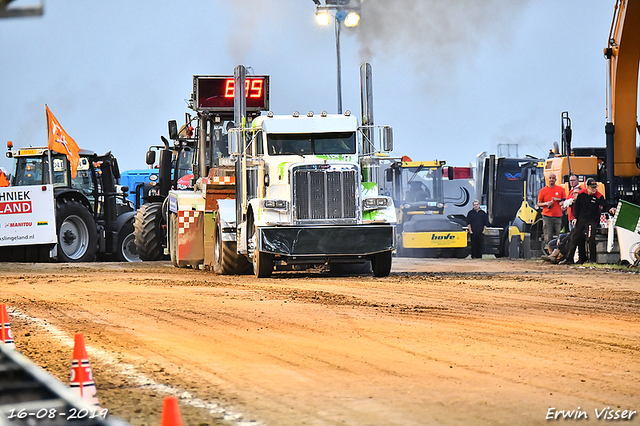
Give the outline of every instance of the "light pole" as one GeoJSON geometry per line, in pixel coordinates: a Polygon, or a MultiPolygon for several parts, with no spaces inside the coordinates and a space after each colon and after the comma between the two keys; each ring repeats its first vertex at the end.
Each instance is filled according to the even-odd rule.
{"type": "Polygon", "coordinates": [[[316,19],[319,25],[328,25],[330,21],[329,11],[335,11],[335,32],[336,44],[337,66],[337,98],[338,114],[342,114],[341,72],[341,54],[340,41],[341,27],[343,22],[348,27],[354,27],[358,25],[360,17],[359,13],[360,9],[360,0],[325,0],[325,5],[323,6],[320,0],[313,0],[316,5],[316,19]]]}

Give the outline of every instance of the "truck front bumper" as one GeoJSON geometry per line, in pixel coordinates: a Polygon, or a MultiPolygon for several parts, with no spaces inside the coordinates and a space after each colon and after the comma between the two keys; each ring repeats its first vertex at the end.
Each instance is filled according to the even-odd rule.
{"type": "Polygon", "coordinates": [[[263,252],[285,256],[365,256],[394,249],[394,227],[390,225],[350,225],[346,226],[265,227],[258,228],[258,249],[263,252]]]}

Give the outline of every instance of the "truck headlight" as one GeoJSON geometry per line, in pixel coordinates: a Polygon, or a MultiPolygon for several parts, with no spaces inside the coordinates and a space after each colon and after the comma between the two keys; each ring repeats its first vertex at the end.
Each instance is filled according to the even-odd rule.
{"type": "Polygon", "coordinates": [[[366,210],[383,209],[389,206],[389,199],[385,197],[372,197],[370,198],[365,198],[363,202],[363,209],[366,210]]]}
{"type": "Polygon", "coordinates": [[[262,204],[263,208],[267,209],[282,210],[288,210],[289,206],[289,202],[285,200],[264,199],[266,200],[262,200],[262,204]]]}

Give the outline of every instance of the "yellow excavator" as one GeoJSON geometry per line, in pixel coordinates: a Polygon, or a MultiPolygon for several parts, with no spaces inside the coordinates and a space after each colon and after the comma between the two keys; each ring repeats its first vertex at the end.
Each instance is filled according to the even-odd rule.
{"type": "Polygon", "coordinates": [[[607,47],[603,51],[608,63],[607,72],[607,122],[605,128],[606,137],[605,174],[607,197],[610,201],[626,200],[636,204],[640,204],[640,194],[638,187],[640,176],[639,160],[637,154],[636,133],[638,129],[637,116],[638,76],[640,60],[640,0],[617,0],[607,47]]]}
{"type": "Polygon", "coordinates": [[[622,199],[640,205],[640,170],[636,137],[636,131],[640,131],[637,120],[638,76],[640,64],[640,0],[617,0],[607,46],[603,51],[608,63],[607,72],[607,116],[605,128],[606,140],[606,148],[571,148],[571,123],[567,112],[562,112],[562,147],[554,147],[555,155],[546,160],[545,176],[555,172],[559,182],[563,183],[568,181],[569,174],[575,174],[582,178],[593,177],[602,183],[599,190],[604,191],[607,200],[613,204],[622,199]]]}
{"type": "MultiPolygon", "coordinates": [[[[638,87],[638,76],[640,65],[640,0],[616,0],[607,46],[604,50],[604,56],[607,61],[607,114],[605,127],[606,143],[605,147],[585,148],[571,148],[571,122],[566,111],[562,113],[562,147],[554,146],[554,153],[545,162],[545,179],[550,173],[555,173],[560,183],[567,183],[570,174],[576,174],[583,183],[589,177],[595,178],[599,183],[599,189],[611,204],[615,205],[621,200],[635,204],[640,204],[640,161],[636,139],[636,131],[640,132],[637,119],[638,87]]],[[[604,254],[603,245],[598,246],[599,255],[604,254]]]]}

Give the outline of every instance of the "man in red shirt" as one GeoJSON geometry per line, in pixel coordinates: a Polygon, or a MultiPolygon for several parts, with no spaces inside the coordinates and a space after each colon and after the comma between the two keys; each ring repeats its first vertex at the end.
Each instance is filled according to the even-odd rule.
{"type": "Polygon", "coordinates": [[[552,173],[548,177],[548,184],[539,191],[537,206],[542,208],[543,229],[545,246],[549,254],[551,251],[548,246],[548,242],[555,237],[559,235],[562,227],[562,218],[563,214],[562,207],[562,202],[566,197],[565,192],[563,187],[556,185],[556,175],[552,173]]]}

